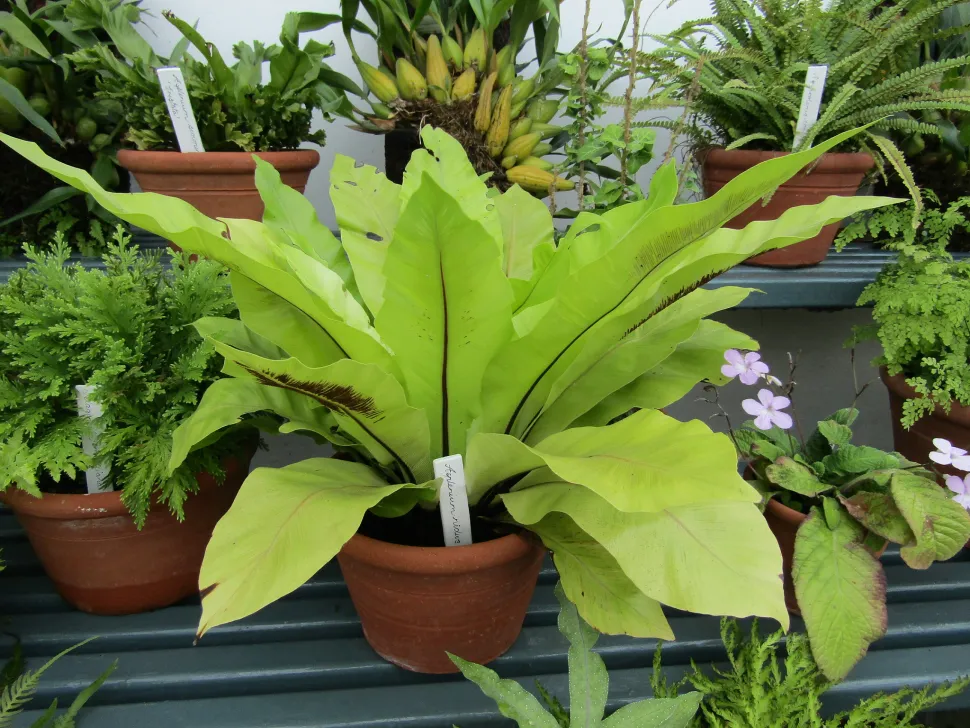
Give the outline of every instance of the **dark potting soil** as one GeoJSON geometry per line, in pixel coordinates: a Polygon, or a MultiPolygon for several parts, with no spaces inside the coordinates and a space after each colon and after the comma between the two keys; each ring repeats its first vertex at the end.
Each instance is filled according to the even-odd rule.
{"type": "Polygon", "coordinates": [[[72,479],[64,473],[59,480],[55,481],[47,472],[43,472],[40,477],[37,484],[42,493],[53,494],[87,494],[86,482],[84,473],[79,473],[77,477],[72,479]]]}
{"type": "MultiPolygon", "coordinates": [[[[358,531],[362,534],[380,541],[402,545],[424,547],[444,547],[444,538],[439,510],[428,510],[416,505],[408,514],[395,518],[379,518],[368,511],[358,531]]],[[[499,538],[511,532],[511,528],[472,516],[472,537],[474,544],[499,538]]]]}

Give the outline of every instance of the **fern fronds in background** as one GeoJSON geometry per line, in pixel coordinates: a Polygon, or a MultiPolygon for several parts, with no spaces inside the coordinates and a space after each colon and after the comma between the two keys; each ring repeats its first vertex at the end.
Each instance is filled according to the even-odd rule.
{"type": "Polygon", "coordinates": [[[786,636],[779,630],[762,638],[757,620],[753,620],[749,635],[745,636],[736,620],[725,618],[721,620],[721,634],[731,668],[728,672],[714,668],[704,673],[692,663],[693,671],[676,684],[668,685],[662,670],[660,645],[655,655],[651,684],[656,697],[676,697],[681,689],[688,686],[704,695],[700,710],[691,724],[691,728],[904,728],[918,725],[912,722],[918,714],[960,693],[970,685],[970,676],[938,686],[927,686],[918,690],[906,688],[892,694],[879,693],[865,699],[848,711],[824,719],[821,714],[821,697],[836,683],[828,682],[815,663],[806,635],[793,632],[786,636]],[[779,654],[784,648],[784,659],[779,654]]]}

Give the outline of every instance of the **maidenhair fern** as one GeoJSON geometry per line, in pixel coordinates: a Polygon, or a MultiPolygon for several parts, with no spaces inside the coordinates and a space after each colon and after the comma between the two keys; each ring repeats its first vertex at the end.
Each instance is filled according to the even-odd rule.
{"type": "Polygon", "coordinates": [[[197,451],[170,477],[166,477],[172,432],[192,412],[206,386],[219,376],[219,360],[191,325],[201,317],[233,315],[234,309],[224,269],[212,262],[188,263],[187,257],[174,255],[170,271],[165,269],[158,254],[141,253],[118,232],[105,259],[105,272],[66,265],[69,252],[62,239],[56,239],[52,253],[29,252],[31,263],[0,288],[0,489],[12,485],[36,494],[42,489],[64,489],[56,482],[75,479],[95,461],[82,452],[81,440],[88,422],[77,417],[75,384],[91,384],[104,411],[97,461],[110,465],[110,485],[119,490],[138,523],[142,523],[154,496],[180,515],[185,497],[197,488],[194,474],[201,471],[221,476],[220,457],[235,444],[231,441],[197,451]]]}
{"type": "Polygon", "coordinates": [[[864,290],[857,304],[872,305],[873,326],[857,327],[852,342],[875,339],[881,344],[882,354],[873,364],[886,367],[890,375],[903,374],[910,385],[922,396],[904,401],[902,423],[907,428],[939,406],[948,412],[954,402],[970,406],[970,327],[970,261],[955,261],[945,248],[955,233],[970,234],[970,197],[961,198],[944,207],[939,206],[935,195],[927,190],[929,205],[921,214],[921,227],[915,231],[906,224],[907,208],[877,211],[872,215],[853,222],[839,235],[837,246],[863,237],[899,253],[898,262],[888,266],[864,290]]]}
{"type": "Polygon", "coordinates": [[[652,686],[655,696],[663,698],[674,697],[687,685],[705,696],[690,728],[904,728],[918,725],[913,722],[918,714],[960,693],[970,685],[970,676],[938,686],[927,686],[918,690],[906,688],[892,694],[879,693],[867,698],[848,711],[823,718],[821,697],[835,684],[826,680],[816,665],[806,636],[795,632],[786,635],[780,630],[765,637],[760,635],[758,621],[754,619],[749,636],[745,637],[737,621],[725,618],[721,623],[721,634],[731,669],[703,671],[693,664],[693,671],[676,684],[668,685],[662,671],[660,646],[655,654],[652,686]],[[778,655],[785,646],[784,658],[778,655]]]}
{"type": "MultiPolygon", "coordinates": [[[[775,151],[799,151],[843,131],[872,123],[868,134],[855,137],[846,151],[856,149],[872,153],[883,171],[886,161],[896,169],[919,203],[919,195],[900,150],[887,138],[890,131],[940,135],[939,127],[917,121],[905,113],[927,110],[970,110],[970,90],[961,88],[941,89],[937,83],[947,71],[967,65],[970,55],[913,66],[918,55],[907,50],[936,38],[938,15],[960,0],[929,0],[919,5],[911,0],[834,0],[828,8],[822,0],[712,0],[712,16],[687,24],[665,36],[652,36],[662,47],[640,56],[642,72],[655,81],[651,94],[637,103],[634,108],[656,108],[660,99],[666,105],[686,105],[696,121],[685,130],[697,147],[721,145],[729,149],[744,147],[775,151]],[[802,138],[796,140],[795,130],[808,65],[827,65],[828,72],[819,118],[802,138]]],[[[646,122],[671,129],[673,121],[646,122]]]]}

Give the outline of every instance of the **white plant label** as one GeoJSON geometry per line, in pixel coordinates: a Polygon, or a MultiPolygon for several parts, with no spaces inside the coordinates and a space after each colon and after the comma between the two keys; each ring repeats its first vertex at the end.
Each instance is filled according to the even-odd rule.
{"type": "MultiPolygon", "coordinates": [[[[77,403],[79,416],[87,419],[96,420],[102,416],[103,412],[101,405],[91,399],[94,389],[92,385],[76,385],[77,403]]],[[[99,465],[86,470],[87,493],[97,493],[112,490],[107,482],[110,469],[105,465],[99,465]]],[[[95,423],[86,435],[82,436],[82,451],[88,456],[96,456],[98,452],[98,440],[103,428],[95,423]]]]}
{"type": "Polygon", "coordinates": [[[439,492],[439,505],[445,544],[447,547],[472,544],[472,532],[462,455],[452,455],[435,459],[433,463],[435,477],[443,479],[439,492]]]}
{"type": "Polygon", "coordinates": [[[793,141],[793,149],[797,148],[813,124],[817,121],[824,91],[828,68],[828,65],[809,65],[807,73],[793,141]]]}
{"type": "Polygon", "coordinates": [[[162,91],[179,145],[180,151],[184,153],[205,151],[181,70],[177,67],[166,67],[157,69],[157,73],[162,91]]]}

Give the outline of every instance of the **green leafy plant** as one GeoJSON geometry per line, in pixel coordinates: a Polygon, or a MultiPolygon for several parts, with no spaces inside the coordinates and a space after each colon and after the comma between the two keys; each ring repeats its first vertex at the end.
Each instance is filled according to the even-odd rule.
{"type": "MultiPolygon", "coordinates": [[[[0,11],[0,130],[40,142],[51,154],[73,164],[86,166],[103,187],[116,188],[122,183],[114,157],[119,139],[124,130],[122,109],[95,98],[95,72],[80,70],[68,60],[73,51],[99,43],[123,44],[138,36],[136,25],[141,17],[137,2],[130,0],[74,0],[44,5],[30,13],[25,3],[9,2],[9,11],[0,11]]],[[[104,251],[99,235],[99,218],[111,227],[118,222],[74,188],[53,186],[49,177],[28,166],[8,152],[0,156],[0,185],[5,193],[0,198],[0,246],[8,254],[20,249],[22,241],[50,240],[57,229],[84,252],[104,251]]]]}
{"type": "Polygon", "coordinates": [[[104,43],[82,48],[68,57],[79,70],[98,73],[97,99],[122,111],[127,132],[124,141],[140,150],[178,150],[178,146],[156,74],[157,67],[178,66],[182,71],[203,144],[207,151],[268,151],[294,149],[306,140],[324,144],[324,131],[310,132],[313,110],[322,109],[325,118],[346,99],[342,90],[329,84],[336,75],[323,60],[334,53],[333,45],[311,40],[299,47],[299,33],[324,27],[334,20],[316,13],[287,13],[278,45],[237,43],[232,49],[236,62],[230,67],[213,44],[207,42],[196,29],[167,11],[163,16],[184,35],[167,59],[157,56],[144,38],[136,36],[123,43],[113,35],[114,47],[104,43]],[[201,54],[202,60],[195,59],[187,52],[190,44],[201,54]],[[270,81],[263,83],[263,63],[269,64],[270,81]]]}
{"type": "MultiPolygon", "coordinates": [[[[549,194],[550,188],[570,189],[570,184],[549,172],[553,164],[543,156],[562,143],[558,128],[549,124],[560,104],[551,95],[562,78],[555,59],[559,33],[558,3],[554,0],[431,0],[411,4],[381,0],[340,0],[343,29],[365,88],[372,93],[370,112],[362,112],[349,104],[341,110],[363,131],[383,133],[399,129],[418,130],[427,124],[444,130],[461,141],[478,173],[489,175],[489,183],[504,190],[515,183],[540,195],[549,194]],[[374,37],[379,54],[374,66],[361,59],[354,44],[352,30],[374,37]],[[529,78],[519,74],[529,65],[516,62],[531,28],[534,32],[537,72],[529,78]],[[374,27],[356,18],[361,5],[374,27]]],[[[367,90],[353,92],[368,99],[367,90]]]]}
{"type": "Polygon", "coordinates": [[[859,413],[854,409],[844,409],[821,421],[804,443],[777,427],[763,431],[750,422],[732,434],[756,487],[770,498],[809,516],[796,531],[792,576],[794,588],[816,660],[827,677],[841,680],[865,654],[869,644],[884,635],[887,625],[884,572],[876,554],[889,540],[900,545],[902,558],[910,568],[925,569],[936,561],[947,560],[959,552],[970,537],[970,515],[938,485],[935,474],[897,454],[851,443],[851,426],[859,413]]]}
{"type": "Polygon", "coordinates": [[[0,288],[0,489],[13,486],[39,496],[42,491],[71,492],[79,473],[98,463],[110,466],[109,484],[119,491],[138,524],[142,524],[154,496],[180,516],[184,499],[197,489],[195,474],[202,471],[222,476],[221,456],[239,446],[238,435],[194,451],[174,473],[167,470],[173,431],[193,410],[204,390],[219,377],[217,356],[190,325],[202,316],[234,314],[227,277],[219,265],[211,262],[188,263],[187,256],[173,256],[171,271],[162,266],[159,254],[140,253],[119,230],[104,257],[105,270],[85,270],[78,265],[66,266],[68,252],[62,241],[56,240],[50,253],[27,251],[31,262],[0,288]],[[97,457],[84,455],[81,440],[93,421],[78,417],[75,385],[90,384],[96,389],[93,399],[103,407],[97,457]]]}
{"type": "Polygon", "coordinates": [[[885,367],[890,375],[902,374],[919,395],[904,401],[902,423],[907,429],[937,406],[948,412],[953,402],[970,406],[970,330],[966,327],[970,313],[970,261],[955,261],[947,249],[953,235],[970,233],[970,223],[965,211],[970,198],[961,198],[944,207],[937,207],[935,195],[926,192],[931,204],[921,215],[922,224],[917,232],[901,223],[900,214],[888,214],[885,209],[854,221],[840,236],[840,245],[860,237],[875,240],[879,245],[899,253],[897,261],[885,267],[863,291],[856,305],[872,305],[873,324],[856,328],[852,343],[877,339],[883,352],[873,363],[885,367]]]}
{"type": "MultiPolygon", "coordinates": [[[[65,655],[91,642],[94,637],[62,651],[36,670],[27,670],[18,644],[12,658],[6,663],[2,672],[3,686],[0,695],[0,728],[12,728],[14,718],[21,713],[36,691],[43,675],[55,662],[65,655]]],[[[75,728],[77,715],[84,706],[117,668],[116,661],[93,682],[78,694],[66,711],[58,712],[58,703],[56,698],[45,712],[32,723],[30,728],[75,728]]]]}
{"type": "Polygon", "coordinates": [[[195,253],[227,264],[241,319],[203,318],[196,326],[224,357],[226,378],[209,386],[194,415],[175,432],[171,468],[179,467],[191,447],[254,412],[269,411],[286,419],[285,431],[304,430],[331,441],[342,459],[314,458],[280,469],[261,468],[251,473],[209,543],[201,576],[203,611],[199,633],[254,612],[299,587],[352,537],[367,515],[385,523],[395,519],[416,538],[442,537],[436,513],[420,518],[438,500],[432,460],[451,454],[463,455],[474,526],[487,533],[529,528],[551,549],[566,593],[589,623],[604,632],[671,636],[660,604],[703,613],[771,616],[786,624],[777,547],[756,505],[760,495],[737,474],[737,455],[729,439],[697,421],[681,423],[660,411],[703,379],[725,381],[718,369],[724,349],[751,339],[705,317],[739,303],[750,291],[737,288],[701,289],[705,281],[756,253],[797,242],[851,213],[892,203],[884,197],[830,198],[818,205],[794,208],[776,220],[733,231],[720,226],[846,137],[757,166],[699,204],[673,205],[678,185],[673,164],[655,174],[649,198],[599,215],[581,215],[555,247],[552,218],[544,204],[515,185],[501,196],[489,191],[455,139],[429,126],[421,132],[426,149],[413,154],[402,186],[339,155],[330,177],[340,239],[319,223],[309,201],[283,184],[273,167],[257,160],[256,183],[266,204],[265,220],[211,220],[177,198],[105,192],[85,173],[51,159],[34,145],[4,135],[1,140],[59,178],[96,196],[110,211],[195,253]]]}
{"type": "Polygon", "coordinates": [[[970,110],[970,89],[938,87],[945,72],[968,65],[970,56],[962,55],[913,67],[910,55],[899,51],[929,36],[942,12],[960,0],[936,0],[915,5],[907,0],[890,0],[878,3],[861,0],[836,0],[828,5],[821,0],[720,0],[713,3],[711,17],[688,23],[666,36],[653,36],[662,48],[642,56],[644,75],[658,77],[652,93],[640,105],[656,109],[658,96],[665,104],[686,106],[691,124],[662,120],[648,123],[685,132],[697,148],[721,145],[729,149],[745,147],[775,151],[800,151],[823,139],[861,125],[873,124],[867,132],[848,140],[841,150],[870,152],[881,166],[887,160],[919,203],[919,193],[901,152],[887,135],[900,131],[940,136],[940,128],[906,116],[907,112],[930,110],[970,110]],[[796,126],[807,68],[812,64],[829,66],[819,117],[803,136],[796,137],[796,126]]]}
{"type": "Polygon", "coordinates": [[[556,586],[556,595],[561,605],[557,626],[570,645],[568,655],[569,711],[536,680],[536,685],[542,702],[513,680],[499,678],[495,671],[453,655],[448,655],[466,678],[476,683],[485,695],[495,700],[503,716],[513,719],[522,728],[582,728],[596,726],[607,728],[686,728],[695,714],[702,697],[701,693],[693,692],[678,696],[642,700],[626,705],[604,719],[608,692],[609,678],[604,661],[593,649],[599,635],[583,619],[576,608],[566,597],[561,585],[556,586]]]}
{"type": "Polygon", "coordinates": [[[668,686],[661,664],[661,645],[657,649],[651,683],[655,695],[662,698],[676,697],[681,689],[688,686],[703,694],[700,711],[691,724],[691,728],[903,728],[915,725],[917,715],[963,692],[970,684],[970,676],[938,686],[927,686],[918,690],[905,688],[892,694],[877,693],[863,700],[850,710],[823,719],[821,708],[822,695],[839,683],[828,680],[816,665],[809,642],[804,635],[777,631],[762,638],[756,618],[747,637],[735,619],[721,619],[721,636],[731,668],[726,672],[714,667],[705,673],[692,663],[693,671],[675,684],[668,686]]]}

